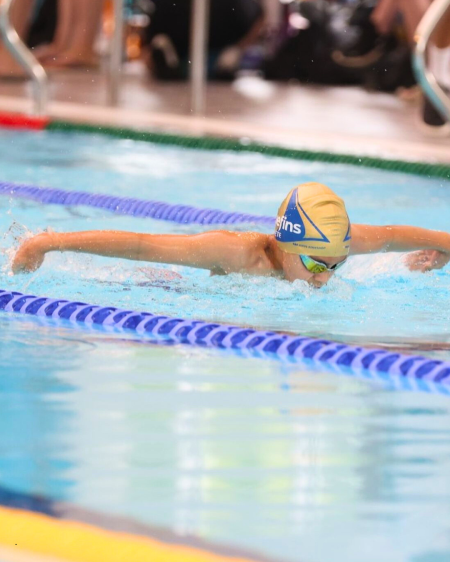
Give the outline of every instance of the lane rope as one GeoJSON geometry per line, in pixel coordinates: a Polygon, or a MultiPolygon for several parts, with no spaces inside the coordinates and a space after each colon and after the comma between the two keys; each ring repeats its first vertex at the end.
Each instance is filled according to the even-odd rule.
{"type": "Polygon", "coordinates": [[[276,218],[272,217],[244,213],[228,212],[221,210],[195,207],[186,205],[176,205],[157,201],[115,196],[79,191],[74,191],[5,182],[0,182],[0,195],[16,198],[32,200],[44,204],[52,204],[68,206],[84,206],[104,209],[114,213],[142,218],[149,218],[183,224],[222,224],[255,223],[274,228],[276,218]]]}
{"type": "Polygon", "coordinates": [[[132,332],[141,337],[154,337],[188,345],[223,349],[246,350],[261,352],[270,356],[294,361],[306,359],[340,367],[411,378],[439,384],[450,384],[450,361],[435,360],[420,356],[412,356],[379,349],[359,347],[326,340],[251,329],[224,324],[182,319],[149,313],[120,309],[112,306],[104,307],[81,302],[28,295],[13,291],[0,290],[0,310],[11,313],[26,314],[70,322],[75,325],[82,323],[87,326],[101,326],[109,331],[120,332],[132,332]]]}
{"type": "Polygon", "coordinates": [[[116,138],[133,140],[155,144],[200,150],[256,153],[271,156],[296,160],[349,165],[444,179],[450,180],[450,163],[442,163],[408,161],[363,155],[345,154],[332,152],[290,148],[279,146],[263,144],[246,139],[223,138],[208,136],[191,136],[158,132],[150,132],[121,127],[103,126],[75,123],[65,121],[51,120],[45,130],[67,133],[99,134],[116,138]]]}

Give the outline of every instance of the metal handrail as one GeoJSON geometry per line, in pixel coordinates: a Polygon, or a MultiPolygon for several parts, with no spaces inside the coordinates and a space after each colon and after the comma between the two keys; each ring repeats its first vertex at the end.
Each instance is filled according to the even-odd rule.
{"type": "Polygon", "coordinates": [[[191,96],[191,110],[193,115],[199,116],[204,114],[206,97],[206,89],[207,73],[206,66],[208,46],[209,10],[209,0],[193,0],[192,5],[191,19],[190,64],[191,96]]]}
{"type": "Polygon", "coordinates": [[[124,0],[114,0],[114,32],[111,43],[108,79],[108,100],[110,104],[114,106],[118,105],[120,94],[121,77],[122,71],[123,47],[123,43],[124,39],[123,35],[124,21],[124,0]]]}
{"type": "Polygon", "coordinates": [[[10,21],[9,13],[14,0],[0,0],[0,33],[3,41],[11,54],[30,77],[33,81],[34,101],[34,113],[38,115],[45,115],[47,106],[48,96],[48,79],[45,70],[22,41],[10,21]]]}
{"type": "Polygon", "coordinates": [[[450,99],[445,92],[440,86],[432,73],[426,65],[426,50],[430,37],[441,19],[450,7],[450,0],[434,0],[420,22],[414,37],[415,45],[415,49],[413,55],[413,65],[417,79],[424,92],[436,108],[446,119],[450,121],[450,99]]]}

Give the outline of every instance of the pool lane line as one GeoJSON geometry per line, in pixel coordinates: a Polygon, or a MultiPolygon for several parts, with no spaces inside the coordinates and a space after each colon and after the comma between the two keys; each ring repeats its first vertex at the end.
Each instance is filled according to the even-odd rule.
{"type": "Polygon", "coordinates": [[[16,113],[0,112],[0,126],[7,128],[30,130],[45,130],[49,125],[50,121],[50,117],[40,117],[16,113]]]}
{"type": "Polygon", "coordinates": [[[251,224],[261,224],[273,229],[275,225],[275,218],[273,217],[234,212],[229,212],[221,210],[165,203],[160,201],[144,200],[129,197],[111,196],[104,194],[92,193],[80,191],[74,191],[5,182],[0,182],[0,194],[8,197],[35,201],[44,204],[53,204],[67,206],[84,206],[103,209],[118,214],[142,218],[148,218],[173,222],[180,224],[224,224],[229,225],[241,223],[251,224]]]}
{"type": "MultiPolygon", "coordinates": [[[[439,394],[450,396],[450,384],[436,383],[428,380],[394,375],[382,372],[374,372],[363,369],[350,368],[340,365],[311,360],[307,360],[308,370],[314,371],[327,372],[332,374],[354,378],[381,385],[384,389],[408,392],[417,392],[439,394]]],[[[106,339],[101,326],[91,325],[89,331],[96,330],[104,335],[97,340],[103,343],[110,343],[116,345],[118,341],[125,345],[146,346],[166,346],[177,345],[177,342],[164,339],[144,339],[112,337],[106,339]]],[[[295,368],[299,363],[294,360],[289,362],[289,358],[275,357],[271,354],[250,349],[229,349],[220,351],[229,353],[241,358],[245,358],[283,361],[284,366],[295,368]]],[[[280,384],[280,388],[285,391],[295,390],[296,386],[289,383],[289,372],[285,371],[286,379],[280,384]]],[[[39,317],[39,323],[44,326],[51,327],[62,324],[47,318],[39,317]]],[[[87,329],[86,325],[80,325],[80,329],[87,329]]]]}
{"type": "Polygon", "coordinates": [[[0,126],[20,128],[32,130],[42,130],[72,133],[99,134],[111,137],[198,150],[225,151],[255,153],[294,160],[342,164],[437,178],[450,180],[450,165],[441,163],[418,162],[350,154],[289,148],[259,143],[246,139],[224,138],[209,136],[202,137],[155,132],[140,131],[132,128],[101,126],[86,124],[48,118],[38,118],[16,113],[0,113],[0,126]]]}
{"type": "Polygon", "coordinates": [[[107,331],[133,333],[142,338],[159,338],[185,345],[224,349],[238,350],[242,352],[261,353],[266,357],[277,358],[293,362],[306,360],[320,362],[326,365],[382,375],[390,375],[445,385],[450,385],[450,361],[435,360],[417,355],[407,355],[374,348],[368,348],[340,343],[325,339],[319,339],[240,327],[232,325],[170,317],[162,315],[121,309],[111,306],[106,307],[75,301],[34,296],[0,289],[0,310],[11,313],[24,314],[64,321],[76,326],[81,323],[86,326],[100,326],[107,331]]]}
{"type": "Polygon", "coordinates": [[[450,168],[448,164],[396,160],[369,156],[288,148],[254,142],[250,140],[223,138],[209,136],[197,137],[178,134],[139,131],[131,128],[113,127],[74,123],[60,120],[50,120],[46,128],[49,131],[76,133],[99,134],[115,138],[140,141],[155,144],[173,146],[189,149],[216,151],[226,151],[250,153],[255,153],[294,160],[330,163],[331,164],[345,164],[349,165],[437,178],[450,180],[450,168]]]}
{"type": "MultiPolygon", "coordinates": [[[[348,377],[372,383],[391,391],[417,392],[450,396],[450,384],[436,383],[425,378],[416,378],[394,375],[384,372],[370,371],[363,368],[350,368],[342,365],[322,362],[309,359],[300,360],[289,356],[279,356],[251,348],[230,348],[219,350],[223,354],[228,354],[241,359],[256,359],[276,361],[282,364],[284,379],[280,384],[280,389],[286,391],[295,390],[295,385],[290,384],[290,374],[299,368],[314,372],[327,372],[334,375],[348,377]]],[[[80,323],[75,326],[65,320],[54,319],[43,316],[33,316],[33,320],[40,326],[52,329],[61,328],[74,329],[90,333],[89,341],[64,337],[68,342],[73,341],[96,347],[97,343],[117,345],[118,343],[126,346],[167,347],[183,345],[179,342],[161,336],[149,335],[144,337],[131,333],[112,333],[101,325],[80,323]]],[[[378,344],[370,344],[378,348],[378,344]]],[[[25,319],[26,315],[21,319],[25,319]]]]}
{"type": "Polygon", "coordinates": [[[15,491],[0,485],[0,548],[4,547],[18,549],[79,562],[129,561],[162,562],[184,562],[188,560],[192,562],[276,562],[262,554],[213,542],[191,535],[180,535],[169,529],[146,524],[132,518],[89,510],[68,502],[53,500],[46,497],[15,491]],[[71,542],[77,542],[88,548],[99,547],[95,555],[81,551],[78,555],[70,550],[71,542]],[[110,556],[105,539],[117,551],[115,556],[110,556]],[[144,551],[145,556],[133,556],[143,545],[147,547],[144,551]],[[54,546],[54,536],[59,536],[61,540],[54,546]]]}

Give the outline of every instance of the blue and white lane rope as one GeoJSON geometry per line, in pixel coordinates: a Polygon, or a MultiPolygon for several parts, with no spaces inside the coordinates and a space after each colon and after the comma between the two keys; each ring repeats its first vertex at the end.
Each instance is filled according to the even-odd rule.
{"type": "Polygon", "coordinates": [[[31,200],[45,204],[52,204],[68,206],[78,205],[104,209],[117,214],[128,215],[140,218],[149,218],[173,222],[181,224],[222,224],[227,225],[241,223],[255,223],[274,228],[276,218],[265,216],[232,212],[227,212],[220,210],[181,205],[177,205],[156,201],[91,193],[80,191],[73,191],[4,182],[0,182],[0,195],[31,200]]]}
{"type": "Polygon", "coordinates": [[[164,338],[174,342],[197,346],[260,352],[293,361],[307,359],[341,367],[400,376],[435,383],[450,384],[450,361],[446,362],[418,356],[411,356],[378,349],[363,348],[325,340],[256,330],[228,325],[156,315],[146,312],[139,312],[60,299],[56,299],[0,290],[0,310],[83,324],[89,326],[101,326],[107,330],[118,332],[133,332],[142,338],[149,337],[164,338]]]}

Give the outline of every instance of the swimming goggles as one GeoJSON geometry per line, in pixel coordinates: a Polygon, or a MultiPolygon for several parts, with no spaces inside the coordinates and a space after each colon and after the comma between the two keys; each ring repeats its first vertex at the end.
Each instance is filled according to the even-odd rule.
{"type": "Polygon", "coordinates": [[[334,272],[347,262],[347,258],[340,262],[331,266],[328,265],[320,261],[315,260],[309,256],[303,255],[299,255],[300,260],[306,269],[313,274],[317,274],[325,272],[334,272]]]}

